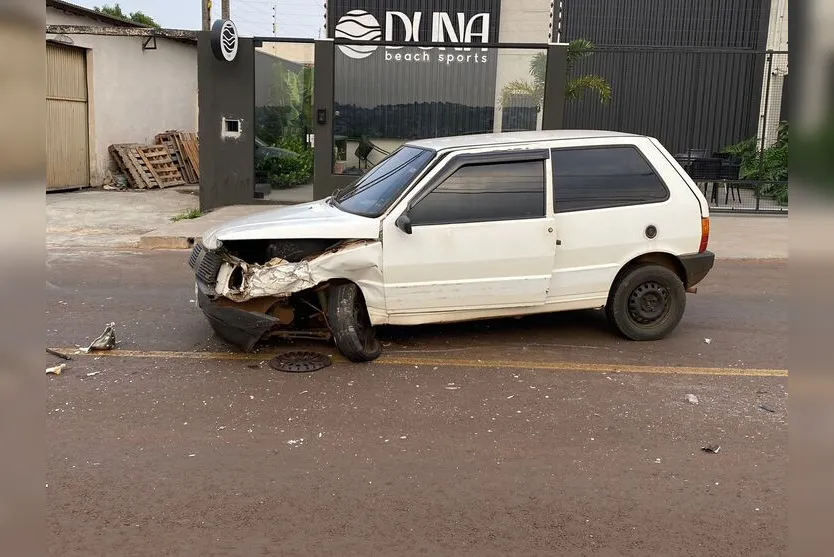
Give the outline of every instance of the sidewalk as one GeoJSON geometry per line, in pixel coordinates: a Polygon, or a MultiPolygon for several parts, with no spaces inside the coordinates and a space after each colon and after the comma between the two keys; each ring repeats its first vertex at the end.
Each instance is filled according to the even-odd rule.
{"type": "MultiPolygon", "coordinates": [[[[198,206],[197,197],[174,190],[154,190],[145,192],[123,192],[91,191],[47,195],[47,247],[123,247],[146,249],[188,249],[207,231],[234,218],[280,208],[260,205],[228,206],[194,219],[172,222],[171,217],[198,206]]],[[[713,214],[711,218],[711,235],[709,249],[722,259],[788,259],[788,218],[784,216],[713,214]]]]}
{"type": "Polygon", "coordinates": [[[46,248],[87,248],[98,249],[139,247],[142,235],[171,223],[171,218],[199,206],[198,197],[187,189],[172,188],[163,190],[141,191],[117,191],[89,190],[61,193],[50,193],[46,195],[46,248]]]}

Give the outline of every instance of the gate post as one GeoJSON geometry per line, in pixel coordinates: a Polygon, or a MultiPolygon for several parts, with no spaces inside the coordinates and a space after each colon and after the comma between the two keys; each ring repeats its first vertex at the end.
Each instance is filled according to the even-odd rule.
{"type": "Polygon", "coordinates": [[[314,137],[314,174],[313,197],[316,200],[328,197],[337,186],[333,184],[331,177],[333,172],[333,161],[334,85],[335,45],[332,38],[315,40],[314,93],[314,109],[313,113],[314,137]]]}
{"type": "Polygon", "coordinates": [[[562,129],[564,125],[565,97],[567,74],[567,43],[550,43],[548,47],[544,97],[543,105],[542,124],[542,130],[551,130],[562,129]]]}

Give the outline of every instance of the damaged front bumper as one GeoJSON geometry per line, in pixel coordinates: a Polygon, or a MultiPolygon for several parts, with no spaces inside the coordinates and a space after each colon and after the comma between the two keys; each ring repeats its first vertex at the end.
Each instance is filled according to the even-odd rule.
{"type": "Polygon", "coordinates": [[[239,293],[239,300],[223,297],[223,293],[233,294],[229,291],[230,274],[237,266],[237,262],[230,256],[218,250],[209,250],[200,242],[195,245],[188,263],[195,273],[197,305],[204,314],[212,328],[219,337],[246,352],[252,351],[257,343],[269,332],[282,324],[279,318],[268,313],[269,309],[278,302],[278,298],[266,296],[257,300],[239,293]]]}
{"type": "Polygon", "coordinates": [[[205,292],[203,287],[198,282],[197,302],[216,334],[224,340],[246,352],[251,352],[257,343],[271,330],[280,324],[280,319],[262,312],[252,311],[229,305],[218,303],[217,299],[211,299],[205,292]]]}
{"type": "MultiPolygon", "coordinates": [[[[194,271],[197,288],[197,304],[219,337],[245,351],[252,351],[257,342],[268,336],[325,339],[329,337],[325,319],[316,318],[310,321],[309,314],[321,314],[324,302],[321,287],[334,278],[353,280],[362,286],[369,278],[374,285],[379,284],[381,251],[375,241],[360,240],[346,242],[339,247],[296,262],[291,262],[277,258],[262,264],[247,263],[223,249],[209,250],[198,241],[188,262],[194,271]],[[363,248],[375,243],[378,247],[368,250],[363,248]],[[305,318],[299,322],[299,308],[305,318]],[[344,257],[349,249],[351,256],[344,257]]],[[[371,293],[380,288],[370,288],[371,293]]]]}

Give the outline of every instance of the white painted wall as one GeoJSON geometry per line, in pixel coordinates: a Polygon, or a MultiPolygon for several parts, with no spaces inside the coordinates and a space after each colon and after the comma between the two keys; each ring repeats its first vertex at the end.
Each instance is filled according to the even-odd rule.
{"type": "MultiPolygon", "coordinates": [[[[548,43],[551,19],[551,0],[515,0],[502,2],[500,19],[499,40],[503,43],[548,43]]],[[[530,58],[538,51],[530,50],[501,50],[498,59],[496,86],[496,100],[501,97],[501,92],[505,85],[515,80],[530,80],[529,67],[530,58]]],[[[496,104],[494,124],[494,132],[501,132],[502,114],[500,107],[496,104]]],[[[539,113],[537,127],[541,129],[541,113],[539,113]]]]}
{"type": "MultiPolygon", "coordinates": [[[[153,143],[156,134],[171,129],[196,132],[198,127],[198,113],[197,50],[196,43],[187,43],[158,38],[156,50],[142,51],[143,38],[87,35],[71,35],[74,45],[88,49],[88,66],[91,160],[91,185],[100,186],[107,170],[116,168],[108,152],[109,145],[117,143],[153,143]]],[[[59,25],[80,25],[103,26],[101,22],[47,7],[45,23],[59,25]]],[[[55,35],[47,35],[48,40],[55,35]]]]}
{"type": "MultiPolygon", "coordinates": [[[[766,61],[759,116],[758,138],[765,137],[765,145],[770,145],[776,140],[780,119],[780,111],[785,77],[788,73],[788,56],[783,54],[774,54],[772,67],[766,61]]],[[[767,43],[767,49],[775,51],[788,51],[788,0],[772,0],[769,21],[767,43]]]]}
{"type": "Polygon", "coordinates": [[[307,43],[286,43],[264,42],[260,49],[274,56],[300,64],[314,64],[314,45],[307,43]]]}
{"type": "Polygon", "coordinates": [[[771,0],[771,11],[770,15],[767,48],[770,50],[788,50],[788,0],[771,0]]]}

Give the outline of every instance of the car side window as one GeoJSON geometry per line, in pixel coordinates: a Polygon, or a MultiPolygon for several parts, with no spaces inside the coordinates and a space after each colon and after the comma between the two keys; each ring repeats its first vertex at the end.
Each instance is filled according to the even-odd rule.
{"type": "Polygon", "coordinates": [[[665,185],[648,162],[635,147],[627,146],[578,148],[555,149],[551,150],[554,197],[554,212],[560,213],[661,202],[668,199],[669,193],[665,185]]]}
{"type": "Polygon", "coordinates": [[[415,205],[409,212],[412,225],[429,225],[543,218],[545,214],[545,196],[544,161],[532,161],[463,165],[415,205]]]}

